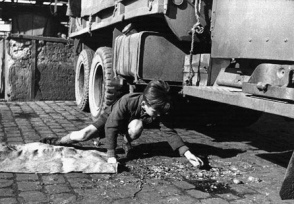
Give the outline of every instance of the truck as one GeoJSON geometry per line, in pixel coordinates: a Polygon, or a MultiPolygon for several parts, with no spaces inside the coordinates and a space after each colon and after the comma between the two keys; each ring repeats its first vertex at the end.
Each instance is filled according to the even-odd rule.
{"type": "Polygon", "coordinates": [[[84,111],[90,111],[93,119],[97,118],[101,113],[124,93],[142,90],[150,80],[160,79],[168,82],[175,94],[180,95],[185,103],[190,101],[203,100],[196,105],[205,107],[205,110],[213,110],[217,125],[236,126],[247,126],[257,121],[262,112],[279,115],[288,118],[294,118],[294,84],[293,80],[294,60],[294,22],[289,18],[294,12],[294,1],[282,0],[145,0],[83,0],[77,1],[69,0],[68,5],[68,15],[70,16],[69,37],[74,40],[76,58],[75,63],[75,93],[77,106],[84,111]]]}

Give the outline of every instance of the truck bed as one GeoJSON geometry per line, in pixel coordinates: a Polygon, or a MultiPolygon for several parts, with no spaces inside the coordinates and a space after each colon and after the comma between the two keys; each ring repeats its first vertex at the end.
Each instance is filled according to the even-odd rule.
{"type": "Polygon", "coordinates": [[[149,15],[160,14],[165,14],[167,8],[168,0],[158,0],[148,1],[144,0],[130,1],[126,0],[122,1],[106,0],[102,0],[96,1],[92,0],[88,2],[83,4],[84,0],[81,5],[81,16],[76,18],[74,15],[71,19],[71,23],[69,37],[74,37],[106,27],[123,21],[137,17],[149,15]],[[93,2],[93,4],[90,3],[93,2]]]}

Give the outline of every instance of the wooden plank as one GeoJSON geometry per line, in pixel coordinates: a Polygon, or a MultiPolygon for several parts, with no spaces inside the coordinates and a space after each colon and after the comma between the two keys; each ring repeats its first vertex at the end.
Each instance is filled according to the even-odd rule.
{"type": "Polygon", "coordinates": [[[4,43],[5,40],[4,39],[0,39],[0,98],[3,98],[4,94],[4,78],[3,74],[4,74],[3,70],[4,66],[4,56],[5,52],[4,54],[5,50],[4,52],[5,47],[4,45],[5,41],[4,43]]]}
{"type": "Polygon", "coordinates": [[[56,42],[65,43],[72,42],[71,40],[63,39],[64,38],[48,37],[38,36],[26,35],[10,34],[8,38],[26,39],[35,40],[40,40],[52,42],[56,42]]]}
{"type": "Polygon", "coordinates": [[[4,38],[4,80],[5,78],[4,83],[4,98],[5,100],[9,100],[10,96],[11,92],[10,94],[10,89],[11,85],[9,83],[9,64],[8,60],[10,57],[8,51],[9,53],[9,40],[6,38],[4,38]]]}
{"type": "Polygon", "coordinates": [[[32,53],[31,58],[32,56],[31,74],[30,86],[30,90],[29,94],[30,94],[29,98],[30,100],[34,100],[35,96],[35,74],[37,66],[37,46],[38,42],[36,40],[32,40],[32,53]]]}

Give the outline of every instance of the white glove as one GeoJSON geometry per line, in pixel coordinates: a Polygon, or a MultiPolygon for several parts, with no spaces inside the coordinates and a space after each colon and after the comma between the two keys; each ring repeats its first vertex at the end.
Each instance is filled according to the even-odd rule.
{"type": "Polygon", "coordinates": [[[112,157],[108,158],[107,162],[112,164],[116,164],[117,163],[117,159],[115,157],[112,157]]]}
{"type": "Polygon", "coordinates": [[[189,150],[185,152],[184,155],[194,167],[198,167],[198,168],[204,165],[203,161],[199,158],[194,155],[189,151],[189,150]]]}

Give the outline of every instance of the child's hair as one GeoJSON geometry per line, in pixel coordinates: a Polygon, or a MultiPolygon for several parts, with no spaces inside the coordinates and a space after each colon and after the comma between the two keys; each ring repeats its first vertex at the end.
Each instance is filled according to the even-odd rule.
{"type": "Polygon", "coordinates": [[[169,92],[170,88],[168,84],[165,82],[161,80],[155,80],[157,81],[153,81],[149,82],[143,93],[143,100],[150,106],[156,110],[160,112],[164,113],[168,111],[170,107],[170,97],[169,92]]]}

